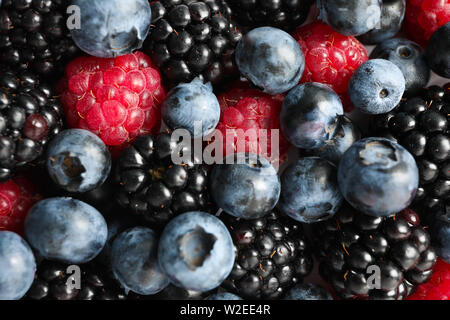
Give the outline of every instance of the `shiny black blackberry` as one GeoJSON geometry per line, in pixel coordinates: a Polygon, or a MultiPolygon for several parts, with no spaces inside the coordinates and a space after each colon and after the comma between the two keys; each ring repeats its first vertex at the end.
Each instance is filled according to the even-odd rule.
{"type": "Polygon", "coordinates": [[[401,300],[413,293],[416,286],[426,282],[431,278],[437,257],[435,251],[430,245],[430,237],[427,231],[421,226],[419,216],[412,210],[406,209],[392,217],[386,218],[377,217],[361,214],[346,204],[334,218],[318,224],[315,228],[314,235],[320,262],[320,274],[332,287],[338,296],[345,299],[396,300],[401,300]]]}
{"type": "Polygon", "coordinates": [[[0,181],[4,181],[10,178],[17,169],[25,167],[40,160],[44,147],[50,138],[60,132],[63,125],[62,119],[63,111],[58,99],[53,96],[51,88],[45,84],[41,83],[36,75],[28,71],[14,72],[8,68],[0,66],[0,181]]]}
{"type": "Polygon", "coordinates": [[[230,19],[230,10],[224,0],[162,0],[151,2],[152,20],[150,33],[144,45],[146,53],[150,55],[152,61],[160,67],[169,85],[175,85],[181,82],[188,82],[197,76],[216,85],[237,74],[234,58],[235,47],[242,36],[237,26],[230,19]]]}
{"type": "Polygon", "coordinates": [[[38,74],[46,77],[46,81],[57,80],[63,73],[66,62],[75,57],[79,51],[70,37],[70,33],[66,26],[66,11],[70,0],[3,0],[0,10],[0,61],[11,66],[16,70],[21,69],[29,69],[38,74]]]}
{"type": "Polygon", "coordinates": [[[119,204],[142,217],[153,228],[163,227],[172,217],[185,212],[199,210],[204,211],[214,211],[209,198],[207,175],[207,169],[194,159],[190,147],[183,146],[179,143],[171,141],[171,134],[163,133],[158,136],[146,135],[138,137],[121,155],[117,165],[116,174],[116,180],[119,186],[118,199],[119,204]],[[183,156],[179,164],[173,164],[172,159],[172,154],[183,156]]]}
{"type": "Polygon", "coordinates": [[[24,299],[39,300],[122,300],[127,299],[125,294],[116,281],[103,274],[93,265],[89,264],[80,266],[80,278],[77,277],[78,273],[65,264],[44,260],[38,266],[34,282],[26,295],[24,299]]]}
{"type": "Polygon", "coordinates": [[[373,134],[393,139],[405,147],[415,157],[420,173],[420,184],[414,204],[421,213],[425,213],[450,203],[450,137],[449,133],[450,105],[450,84],[442,87],[432,86],[424,90],[421,95],[402,101],[399,106],[387,114],[375,117],[375,128],[373,134]]]}
{"type": "Polygon", "coordinates": [[[311,0],[227,0],[227,1],[232,9],[233,16],[241,25],[247,29],[251,29],[263,26],[271,26],[286,30],[287,31],[291,31],[303,24],[307,18],[313,1],[311,0]]]}
{"type": "Polygon", "coordinates": [[[226,289],[234,292],[239,296],[250,299],[277,299],[282,297],[290,288],[299,283],[311,272],[313,265],[312,257],[301,225],[288,217],[273,212],[257,220],[239,220],[227,215],[223,218],[231,233],[236,249],[236,261],[231,274],[223,285],[226,289]]]}

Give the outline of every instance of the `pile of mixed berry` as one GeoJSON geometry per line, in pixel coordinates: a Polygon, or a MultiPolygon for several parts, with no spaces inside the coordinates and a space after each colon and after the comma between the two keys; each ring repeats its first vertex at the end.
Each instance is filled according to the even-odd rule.
{"type": "Polygon", "coordinates": [[[309,300],[369,299],[386,300],[419,299],[450,300],[450,79],[450,43],[450,0],[158,0],[4,0],[0,2],[0,299],[50,300],[199,299],[220,300],[263,299],[309,300]]]}

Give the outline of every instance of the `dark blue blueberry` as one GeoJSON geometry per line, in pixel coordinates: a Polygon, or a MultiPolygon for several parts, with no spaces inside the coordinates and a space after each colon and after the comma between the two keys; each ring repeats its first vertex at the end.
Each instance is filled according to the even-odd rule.
{"type": "Polygon", "coordinates": [[[148,0],[75,0],[71,3],[79,7],[80,21],[80,28],[71,28],[71,34],[73,39],[78,47],[82,50],[91,55],[104,58],[109,58],[131,53],[135,50],[141,48],[144,41],[148,34],[151,20],[151,9],[148,0]]]}
{"type": "Polygon", "coordinates": [[[281,129],[284,135],[295,147],[306,149],[315,149],[324,146],[328,140],[332,137],[337,125],[338,115],[344,115],[343,107],[338,95],[332,89],[325,85],[317,83],[306,83],[293,88],[284,99],[280,116],[280,121],[281,129]]]}
{"type": "Polygon", "coordinates": [[[26,238],[30,244],[40,255],[46,259],[59,261],[67,263],[85,263],[95,258],[102,251],[107,239],[107,225],[102,215],[93,207],[81,201],[70,198],[51,198],[40,201],[30,209],[25,222],[25,234],[26,238]]]}
{"type": "Polygon", "coordinates": [[[152,295],[159,292],[169,285],[169,280],[161,270],[158,262],[157,255],[158,242],[155,234],[151,229],[143,227],[136,227],[119,234],[113,243],[111,254],[111,266],[114,275],[125,289],[144,295],[152,295]]]}
{"type": "Polygon", "coordinates": [[[281,194],[278,206],[280,210],[292,218],[303,223],[312,223],[329,219],[338,211],[342,203],[343,199],[337,183],[337,169],[333,164],[324,159],[317,157],[309,157],[300,159],[286,168],[281,177],[281,194]]]}
{"type": "Polygon", "coordinates": [[[249,219],[256,219],[261,217],[270,212],[277,204],[280,194],[280,181],[275,169],[268,160],[263,157],[252,154],[239,154],[230,156],[225,159],[223,164],[216,164],[212,170],[210,178],[211,192],[212,197],[216,204],[227,213],[238,218],[249,219]]]}
{"type": "Polygon", "coordinates": [[[446,78],[450,78],[450,22],[449,22],[439,28],[432,36],[429,41],[427,45],[426,52],[427,62],[431,69],[439,75],[446,78]]]}
{"type": "Polygon", "coordinates": [[[434,218],[431,224],[431,232],[430,232],[433,242],[433,246],[436,250],[439,257],[447,263],[450,263],[450,212],[448,210],[444,213],[438,213],[434,218]]]}
{"type": "Polygon", "coordinates": [[[374,28],[370,31],[358,37],[361,42],[367,45],[377,44],[383,41],[391,38],[397,34],[400,30],[405,16],[406,6],[406,0],[382,0],[381,23],[374,28]]]}
{"type": "Polygon", "coordinates": [[[31,286],[33,282],[36,269],[36,264],[34,255],[28,244],[18,235],[12,232],[6,231],[0,231],[0,300],[18,300],[23,297],[31,286]]]}
{"type": "Polygon", "coordinates": [[[360,66],[353,75],[349,83],[348,90],[350,98],[355,107],[364,113],[373,114],[381,114],[389,112],[399,104],[404,93],[406,82],[402,72],[395,64],[390,61],[382,59],[374,59],[368,61],[360,66]]]}
{"type": "Polygon", "coordinates": [[[172,130],[179,129],[187,129],[193,137],[198,138],[210,134],[216,127],[220,119],[220,106],[216,96],[214,94],[210,83],[204,84],[200,78],[196,78],[192,82],[180,84],[170,91],[162,106],[162,117],[166,125],[172,130]],[[195,122],[198,122],[200,132],[195,132],[195,122]]]}
{"type": "Polygon", "coordinates": [[[322,286],[310,283],[301,284],[297,285],[290,290],[288,292],[284,299],[285,300],[334,300],[329,291],[322,286]]]}
{"type": "Polygon", "coordinates": [[[381,18],[381,0],[318,0],[317,5],[320,11],[319,19],[327,23],[338,32],[344,35],[354,36],[366,33],[375,28],[380,24],[381,18]]]}
{"type": "Polygon", "coordinates": [[[370,58],[375,59],[379,58],[389,60],[400,68],[405,78],[406,83],[405,88],[405,94],[410,95],[414,95],[419,94],[422,89],[428,84],[430,77],[430,70],[426,62],[424,51],[421,46],[416,43],[406,39],[398,38],[394,38],[381,42],[372,52],[370,58]]]}
{"type": "Polygon", "coordinates": [[[232,293],[224,292],[220,292],[222,293],[216,293],[209,296],[204,300],[215,300],[219,301],[223,300],[227,300],[231,301],[236,300],[243,300],[242,298],[232,293]]]}
{"type": "Polygon", "coordinates": [[[287,91],[294,87],[299,81],[303,73],[305,66],[305,60],[301,49],[297,41],[284,31],[271,27],[262,27],[254,29],[245,35],[238,44],[236,50],[236,63],[243,77],[249,80],[254,86],[267,93],[273,95],[282,93],[287,91]]]}
{"type": "Polygon", "coordinates": [[[226,279],[232,270],[234,264],[235,256],[233,242],[230,234],[223,222],[214,216],[207,213],[197,211],[185,213],[172,219],[162,233],[158,249],[158,257],[160,265],[170,279],[173,284],[184,289],[202,292],[208,291],[220,286],[222,282],[226,279]]]}
{"type": "Polygon", "coordinates": [[[406,208],[414,198],[418,187],[419,178],[417,165],[412,155],[404,148],[393,141],[383,138],[366,138],[355,143],[344,155],[339,163],[338,174],[338,181],[340,189],[344,197],[355,209],[374,216],[390,216],[406,208]]]}
{"type": "Polygon", "coordinates": [[[83,193],[94,189],[102,185],[109,175],[111,168],[111,157],[107,148],[101,139],[96,135],[86,130],[80,129],[69,129],[60,133],[50,142],[47,153],[47,170],[49,175],[58,187],[70,192],[78,192],[83,193]]]}

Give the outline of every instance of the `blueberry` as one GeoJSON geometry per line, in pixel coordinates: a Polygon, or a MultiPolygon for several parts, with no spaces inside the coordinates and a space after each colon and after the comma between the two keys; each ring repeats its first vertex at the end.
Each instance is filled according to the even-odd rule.
{"type": "Polygon", "coordinates": [[[225,300],[233,301],[236,300],[243,300],[242,298],[232,293],[226,292],[222,292],[220,293],[216,293],[209,296],[204,300],[218,300],[216,301],[225,300]]]}
{"type": "Polygon", "coordinates": [[[25,221],[25,235],[30,244],[40,255],[46,259],[59,261],[69,263],[85,263],[96,257],[102,251],[107,239],[107,226],[103,217],[96,209],[81,201],[70,198],[50,198],[41,201],[34,205],[30,210],[25,221]]]}
{"type": "Polygon", "coordinates": [[[405,87],[405,94],[410,95],[417,95],[428,84],[430,77],[430,70],[426,62],[424,50],[417,43],[401,38],[396,38],[383,41],[372,51],[370,58],[375,59],[379,58],[388,60],[398,66],[402,72],[406,82],[405,87]]]}
{"type": "Polygon", "coordinates": [[[357,127],[350,119],[345,116],[339,116],[336,128],[330,138],[325,145],[317,149],[313,149],[308,152],[313,155],[323,158],[333,163],[337,164],[340,160],[344,153],[357,141],[361,139],[361,132],[357,127]]]}
{"type": "Polygon", "coordinates": [[[438,213],[434,218],[431,224],[431,231],[430,233],[432,237],[433,246],[437,251],[438,256],[447,263],[450,263],[450,214],[448,211],[444,213],[438,213]]]}
{"type": "Polygon", "coordinates": [[[237,218],[250,219],[256,219],[261,217],[268,213],[274,208],[278,201],[280,194],[280,181],[275,169],[268,160],[263,157],[252,154],[238,154],[227,157],[223,164],[216,164],[212,170],[210,178],[212,197],[216,204],[227,213],[237,218]]]}
{"type": "Polygon", "coordinates": [[[324,146],[332,136],[337,124],[338,116],[344,113],[342,104],[338,96],[332,89],[325,85],[317,83],[305,83],[294,88],[288,93],[283,102],[280,117],[280,121],[281,129],[285,137],[296,147],[306,149],[314,149],[324,146]]]}
{"type": "Polygon", "coordinates": [[[131,53],[135,50],[141,48],[143,43],[149,32],[151,17],[151,9],[148,0],[74,0],[72,4],[78,6],[80,17],[80,24],[79,28],[71,28],[71,34],[74,41],[79,48],[90,55],[105,58],[109,58],[131,53]]]}
{"type": "Polygon", "coordinates": [[[446,78],[450,78],[450,22],[448,22],[439,28],[431,37],[428,43],[426,50],[426,55],[428,63],[431,69],[439,75],[446,78]]]}
{"type": "Polygon", "coordinates": [[[318,0],[317,5],[320,11],[319,19],[327,23],[338,32],[344,35],[353,36],[364,34],[375,28],[380,24],[381,18],[381,0],[318,0]]]}
{"type": "Polygon", "coordinates": [[[381,13],[381,20],[380,24],[373,29],[357,38],[365,44],[368,45],[376,44],[391,38],[397,34],[400,30],[405,16],[406,6],[406,0],[382,0],[381,13]]]}
{"type": "Polygon", "coordinates": [[[102,185],[109,175],[111,168],[111,157],[107,148],[101,139],[94,134],[86,130],[80,129],[69,129],[60,133],[50,142],[47,153],[47,170],[50,176],[57,186],[69,192],[86,192],[94,189],[102,185]]]}
{"type": "Polygon", "coordinates": [[[254,86],[267,93],[273,95],[282,93],[287,91],[294,87],[299,81],[303,73],[305,66],[305,59],[299,44],[287,33],[279,29],[268,27],[260,27],[252,30],[243,37],[238,44],[236,50],[236,63],[243,77],[249,80],[254,86]]]}
{"type": "Polygon", "coordinates": [[[297,285],[290,290],[288,292],[284,299],[285,300],[334,300],[329,291],[322,286],[310,283],[301,284],[297,285]]]}
{"type": "Polygon", "coordinates": [[[286,168],[281,177],[281,194],[278,206],[280,210],[295,220],[305,223],[312,223],[329,219],[337,212],[341,205],[343,200],[337,182],[337,169],[332,163],[318,157],[308,157],[300,159],[286,168]]]}
{"type": "Polygon", "coordinates": [[[144,295],[151,295],[159,292],[169,285],[169,280],[160,268],[157,257],[157,249],[158,247],[156,235],[151,229],[143,227],[137,227],[125,231],[117,236],[112,245],[111,258],[111,262],[112,270],[114,275],[125,289],[144,295]]]}
{"type": "Polygon", "coordinates": [[[413,200],[418,187],[419,178],[418,169],[413,157],[406,149],[393,141],[383,138],[366,138],[355,143],[343,156],[338,166],[338,181],[340,189],[345,199],[356,209],[373,216],[390,216],[406,208],[413,200]]]}
{"type": "Polygon", "coordinates": [[[374,59],[368,61],[360,66],[355,72],[351,78],[349,83],[348,90],[350,98],[355,107],[364,113],[373,114],[381,114],[389,112],[399,104],[405,90],[405,86],[406,82],[402,72],[395,64],[390,61],[382,59],[374,59]]]}
{"type": "Polygon", "coordinates": [[[23,297],[31,286],[33,282],[36,269],[36,262],[32,251],[26,242],[18,235],[12,232],[6,231],[0,231],[0,300],[18,300],[23,297]]]}
{"type": "Polygon", "coordinates": [[[166,125],[172,130],[179,129],[187,129],[193,137],[198,138],[210,134],[216,127],[220,119],[220,106],[216,96],[214,94],[210,83],[204,84],[200,78],[196,78],[192,82],[188,83],[180,84],[169,92],[168,96],[162,106],[162,117],[166,125]],[[201,126],[201,132],[194,132],[195,124],[196,120],[201,126]]]}

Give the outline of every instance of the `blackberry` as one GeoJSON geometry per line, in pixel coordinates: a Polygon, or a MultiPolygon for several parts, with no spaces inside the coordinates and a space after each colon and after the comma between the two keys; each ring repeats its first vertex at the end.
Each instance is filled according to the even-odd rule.
{"type": "Polygon", "coordinates": [[[230,18],[230,9],[224,0],[162,0],[151,2],[152,16],[152,22],[149,36],[144,44],[145,51],[158,66],[162,69],[162,73],[166,78],[168,85],[172,86],[182,82],[189,82],[194,78],[198,76],[204,81],[210,82],[216,85],[237,74],[234,58],[235,47],[242,36],[238,28],[230,18]]]}
{"type": "Polygon", "coordinates": [[[299,283],[311,272],[313,265],[312,257],[301,224],[276,212],[272,212],[262,218],[254,220],[239,220],[227,215],[224,219],[229,229],[235,244],[236,254],[235,265],[229,278],[222,285],[229,290],[244,298],[253,299],[277,299],[283,296],[290,288],[299,283]]]}
{"type": "Polygon", "coordinates": [[[16,73],[8,68],[0,66],[0,181],[4,181],[10,178],[18,168],[24,167],[39,160],[45,146],[50,138],[60,132],[63,125],[62,119],[63,111],[58,99],[53,97],[51,88],[47,85],[40,82],[36,75],[28,71],[20,71],[16,73]]]}
{"type": "Polygon", "coordinates": [[[313,0],[228,0],[228,2],[233,11],[232,11],[237,22],[247,29],[251,29],[264,26],[271,26],[286,30],[287,31],[291,31],[303,24],[307,19],[313,0]]]}
{"type": "Polygon", "coordinates": [[[206,167],[196,164],[198,161],[194,160],[194,156],[188,157],[192,159],[175,165],[172,161],[172,154],[178,150],[180,155],[191,153],[188,147],[181,146],[178,142],[171,142],[171,134],[163,133],[158,136],[144,135],[137,138],[130,147],[124,150],[119,159],[116,171],[116,180],[119,184],[118,199],[119,204],[142,217],[149,226],[156,229],[165,225],[170,219],[179,214],[190,211],[212,211],[208,190],[207,171],[206,167]]]}
{"type": "Polygon", "coordinates": [[[30,69],[34,72],[49,79],[58,79],[63,73],[66,63],[80,52],[70,37],[70,33],[66,26],[66,9],[69,4],[70,0],[4,0],[0,10],[0,61],[17,69],[30,69]]]}
{"type": "Polygon", "coordinates": [[[449,134],[450,104],[450,83],[443,87],[433,86],[423,90],[420,95],[403,100],[395,109],[386,114],[376,117],[374,123],[375,127],[374,132],[379,136],[383,136],[394,140],[403,146],[415,157],[420,173],[420,183],[413,206],[417,207],[420,214],[450,204],[450,138],[449,134]]]}
{"type": "Polygon", "coordinates": [[[332,287],[338,296],[345,299],[401,300],[413,293],[417,285],[427,282],[431,277],[437,257],[435,251],[430,245],[430,237],[427,231],[421,226],[419,216],[412,210],[406,209],[392,217],[386,218],[377,217],[361,214],[346,204],[334,218],[318,224],[315,228],[315,241],[320,262],[319,270],[321,275],[332,287]],[[379,272],[377,277],[377,267],[379,272]]]}
{"type": "Polygon", "coordinates": [[[80,265],[79,290],[73,285],[77,279],[75,271],[67,268],[70,266],[60,263],[44,260],[38,266],[34,282],[25,297],[25,299],[34,300],[123,300],[127,298],[123,290],[116,281],[101,273],[94,264],[80,265]]]}

